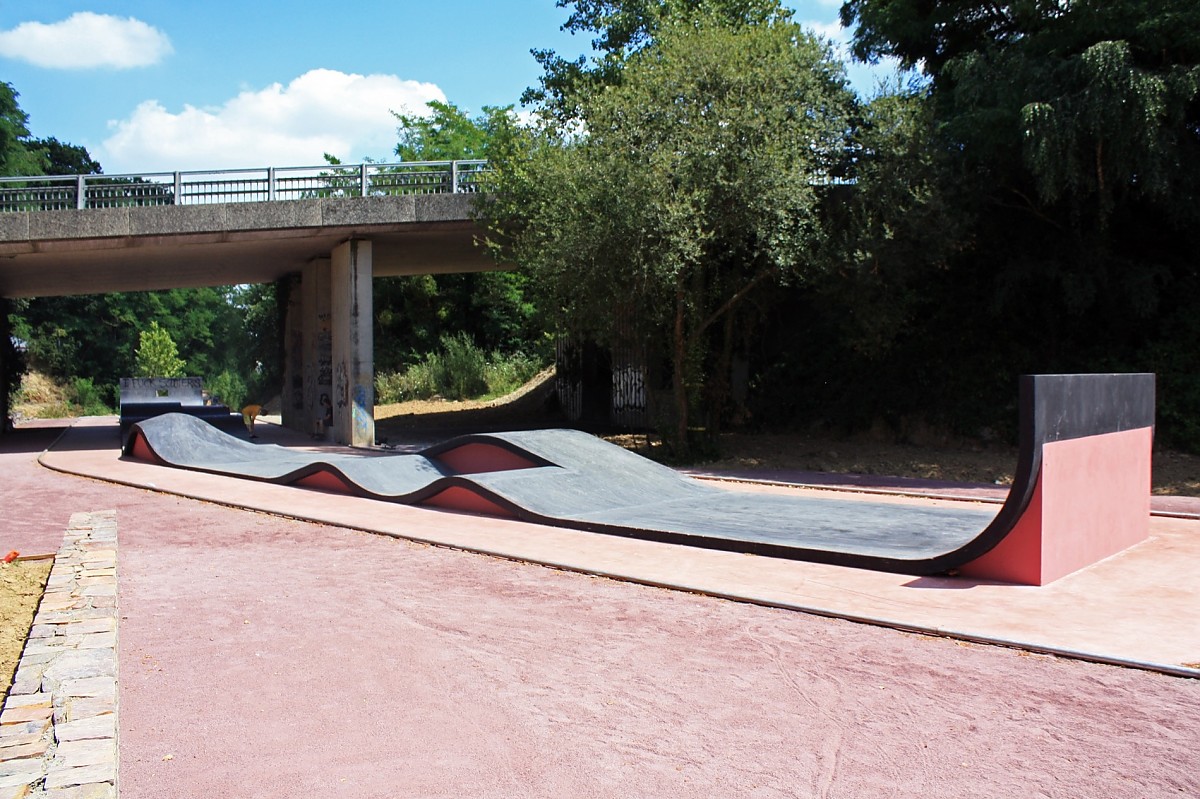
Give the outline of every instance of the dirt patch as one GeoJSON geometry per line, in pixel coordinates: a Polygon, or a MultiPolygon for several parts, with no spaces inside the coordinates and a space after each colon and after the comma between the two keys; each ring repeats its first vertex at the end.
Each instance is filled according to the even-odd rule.
{"type": "MultiPolygon", "coordinates": [[[[991,444],[944,446],[910,444],[792,434],[751,434],[733,433],[720,437],[718,458],[697,465],[714,470],[787,470],[913,478],[953,482],[1011,485],[1017,461],[1017,448],[991,444]]],[[[1200,496],[1200,456],[1163,450],[1153,453],[1153,493],[1163,495],[1200,496]]],[[[653,458],[662,459],[665,446],[654,436],[625,434],[605,437],[611,441],[653,458]]]]}
{"type": "Polygon", "coordinates": [[[39,602],[43,593],[52,564],[51,558],[0,564],[0,695],[6,697],[27,636],[39,602]]]}
{"type": "Polygon", "coordinates": [[[563,424],[553,413],[554,369],[544,370],[515,392],[497,399],[453,401],[438,398],[375,406],[376,436],[382,442],[411,440],[429,435],[442,436],[471,431],[476,432],[563,424]]]}

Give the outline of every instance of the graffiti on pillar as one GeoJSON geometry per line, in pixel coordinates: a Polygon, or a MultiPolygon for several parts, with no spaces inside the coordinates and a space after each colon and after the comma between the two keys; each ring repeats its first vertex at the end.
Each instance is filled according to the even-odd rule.
{"type": "Polygon", "coordinates": [[[354,440],[358,442],[371,440],[373,436],[371,415],[367,412],[367,394],[366,387],[360,384],[356,384],[354,392],[354,401],[352,419],[354,430],[354,440]]]}
{"type": "Polygon", "coordinates": [[[336,372],[336,378],[334,385],[335,404],[339,409],[343,409],[350,405],[349,386],[348,372],[344,362],[339,362],[336,372]]]}
{"type": "Polygon", "coordinates": [[[317,384],[321,386],[329,386],[333,385],[332,348],[332,333],[330,329],[330,313],[318,314],[318,327],[316,336],[317,384]]]}
{"type": "Polygon", "coordinates": [[[292,409],[296,411],[303,411],[305,370],[303,366],[303,337],[301,331],[297,330],[291,333],[290,337],[288,362],[290,375],[290,400],[292,409]]]}

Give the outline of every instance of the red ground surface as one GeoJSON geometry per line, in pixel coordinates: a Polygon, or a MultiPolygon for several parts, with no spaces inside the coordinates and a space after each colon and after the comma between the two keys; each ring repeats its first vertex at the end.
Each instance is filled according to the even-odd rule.
{"type": "Polygon", "coordinates": [[[0,454],[8,531],[56,548],[71,511],[117,508],[120,534],[121,791],[123,797],[759,797],[1010,796],[1019,797],[1172,797],[1200,795],[1200,681],[1030,655],[612,581],[237,510],[52,473],[36,465],[30,452],[0,454]]]}

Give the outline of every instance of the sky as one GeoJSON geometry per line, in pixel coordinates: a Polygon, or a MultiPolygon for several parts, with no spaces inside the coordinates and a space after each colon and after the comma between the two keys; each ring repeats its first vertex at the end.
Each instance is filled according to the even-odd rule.
{"type": "MultiPolygon", "coordinates": [[[[393,111],[420,114],[429,100],[449,101],[475,115],[485,106],[517,105],[524,89],[537,84],[541,71],[530,49],[551,49],[571,59],[589,50],[589,38],[560,31],[569,14],[552,0],[346,0],[340,3],[289,0],[0,0],[0,79],[13,85],[33,136],[84,145],[109,175],[165,171],[320,165],[327,151],[349,164],[369,158],[390,162],[397,137],[393,111]]],[[[841,0],[785,0],[799,22],[843,46],[848,34],[836,22],[841,0]]],[[[849,69],[850,82],[860,93],[870,94],[880,72],[857,64],[849,69]]]]}

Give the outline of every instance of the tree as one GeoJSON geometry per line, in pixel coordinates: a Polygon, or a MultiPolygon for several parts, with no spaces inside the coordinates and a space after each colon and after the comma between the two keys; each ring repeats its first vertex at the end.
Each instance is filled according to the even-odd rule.
{"type": "Polygon", "coordinates": [[[736,329],[734,318],[760,289],[805,280],[826,266],[815,257],[824,232],[818,213],[820,184],[844,158],[844,139],[853,102],[841,69],[824,45],[792,23],[775,18],[758,24],[732,24],[720,14],[708,11],[691,18],[660,19],[652,41],[626,58],[618,81],[565,98],[580,112],[585,135],[565,123],[528,133],[510,127],[492,148],[498,175],[488,215],[496,246],[528,268],[561,326],[611,344],[631,330],[643,341],[665,340],[671,366],[675,443],[686,454],[691,407],[724,376],[736,329]],[[710,370],[723,376],[709,381],[710,370]]]}
{"type": "Polygon", "coordinates": [[[563,122],[578,119],[582,111],[578,103],[588,94],[620,81],[626,59],[640,49],[655,41],[663,27],[676,21],[707,17],[730,26],[765,24],[790,20],[791,13],[776,0],[558,0],[557,7],[573,9],[562,29],[573,33],[589,33],[594,35],[591,44],[595,57],[582,56],[569,61],[551,50],[532,50],[533,55],[543,68],[540,88],[530,88],[523,94],[522,103],[539,104],[543,112],[563,122]]]}
{"type": "Polygon", "coordinates": [[[31,150],[42,153],[43,160],[39,174],[54,175],[102,174],[101,165],[92,158],[85,147],[58,141],[54,136],[44,139],[31,140],[29,144],[31,150]]]}
{"type": "Polygon", "coordinates": [[[836,266],[819,282],[820,301],[830,304],[843,345],[874,361],[887,357],[897,339],[907,332],[927,300],[927,286],[932,274],[948,269],[961,244],[966,216],[948,197],[943,183],[947,161],[940,149],[931,104],[919,81],[888,86],[868,102],[860,104],[850,133],[852,157],[845,171],[854,181],[832,196],[825,210],[829,234],[827,259],[836,266]]]}
{"type": "MultiPolygon", "coordinates": [[[[954,377],[1002,391],[1014,372],[1160,369],[1162,419],[1179,419],[1200,414],[1200,359],[1195,342],[1171,339],[1198,311],[1195,299],[1200,279],[1193,256],[1200,243],[1200,5],[1188,0],[1042,0],[990,3],[979,0],[850,0],[842,6],[843,23],[856,26],[854,52],[862,59],[896,56],[904,64],[921,68],[928,79],[928,103],[937,135],[930,142],[942,161],[941,192],[957,215],[947,273],[925,288],[925,294],[938,300],[922,323],[929,358],[942,349],[948,362],[989,363],[990,379],[981,370],[953,370],[954,377]]],[[[948,386],[939,403],[971,403],[948,386]]]]}
{"type": "Polygon", "coordinates": [[[151,322],[150,327],[140,333],[139,344],[136,354],[136,377],[161,377],[166,378],[181,377],[185,375],[185,362],[179,358],[176,345],[170,334],[159,326],[157,322],[151,322]]]}
{"type": "MultiPolygon", "coordinates": [[[[398,371],[440,349],[442,340],[466,334],[476,345],[488,351],[535,352],[540,336],[535,309],[527,299],[524,275],[506,271],[379,278],[374,286],[376,362],[377,372],[398,371]]],[[[511,118],[511,108],[485,108],[482,114],[472,117],[453,103],[430,101],[428,115],[395,114],[400,123],[395,154],[404,161],[436,161],[487,158],[496,129],[511,118]]]]}
{"type": "Polygon", "coordinates": [[[478,159],[485,159],[491,121],[497,113],[504,114],[509,109],[494,109],[485,107],[482,115],[473,119],[453,103],[444,103],[436,100],[426,103],[432,113],[426,116],[408,115],[392,112],[400,124],[397,132],[399,140],[393,152],[403,161],[424,161],[478,159]]]}
{"type": "Polygon", "coordinates": [[[221,287],[37,298],[22,301],[17,313],[18,335],[29,342],[31,364],[58,377],[92,377],[98,385],[114,384],[117,378],[133,373],[139,334],[153,322],[169,333],[180,349],[179,353],[194,374],[210,377],[227,369],[243,373],[253,365],[248,347],[244,346],[243,320],[235,289],[221,287]]]}
{"type": "Polygon", "coordinates": [[[947,135],[947,144],[962,151],[963,167],[999,187],[995,200],[1019,207],[1033,224],[1052,223],[1079,235],[1100,234],[1126,209],[1140,203],[1158,205],[1174,218],[1181,211],[1192,221],[1195,193],[1195,174],[1200,164],[1200,6],[1190,0],[1099,0],[992,3],[978,0],[947,0],[918,4],[900,0],[848,0],[840,11],[844,25],[856,25],[854,52],[868,61],[889,54],[909,66],[919,65],[930,78],[936,114],[947,135]]]}
{"type": "Polygon", "coordinates": [[[41,173],[41,163],[38,152],[30,149],[29,143],[28,116],[20,107],[17,101],[19,94],[9,83],[0,81],[0,175],[9,176],[32,175],[41,173]]]}

